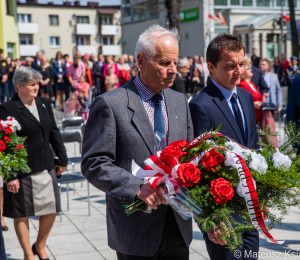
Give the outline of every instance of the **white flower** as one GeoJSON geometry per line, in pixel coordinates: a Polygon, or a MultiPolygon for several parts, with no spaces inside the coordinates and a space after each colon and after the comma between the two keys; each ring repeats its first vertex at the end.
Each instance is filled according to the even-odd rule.
{"type": "MultiPolygon", "coordinates": [[[[245,195],[243,191],[243,186],[241,181],[240,180],[236,189],[237,192],[240,197],[244,197],[245,195]]],[[[255,186],[255,191],[256,189],[256,183],[254,179],[252,178],[254,186],[255,186]]],[[[247,183],[248,185],[248,182],[247,183]]]]}
{"type": "Polygon", "coordinates": [[[263,174],[265,173],[268,168],[267,162],[266,162],[265,158],[261,155],[254,152],[251,152],[251,156],[252,160],[249,165],[250,168],[263,174]]]}
{"type": "Polygon", "coordinates": [[[273,154],[273,165],[275,168],[279,168],[283,165],[284,167],[289,168],[291,166],[292,162],[288,156],[283,154],[284,153],[279,152],[278,148],[276,148],[276,153],[273,154]]]}
{"type": "Polygon", "coordinates": [[[243,148],[242,153],[240,156],[246,161],[247,160],[249,155],[251,155],[252,151],[248,149],[244,149],[243,148]]]}
{"type": "Polygon", "coordinates": [[[226,151],[225,161],[224,162],[225,166],[230,166],[235,168],[236,167],[234,159],[230,151],[226,151]]]}
{"type": "Polygon", "coordinates": [[[210,144],[212,148],[213,147],[216,147],[216,145],[214,141],[210,140],[206,140],[207,144],[210,144]]]}
{"type": "Polygon", "coordinates": [[[2,121],[2,125],[4,122],[5,127],[4,125],[4,128],[7,128],[7,125],[10,124],[14,131],[21,130],[21,126],[15,118],[9,116],[6,121],[2,121]],[[11,122],[9,119],[11,119],[12,118],[11,122]]]}
{"type": "Polygon", "coordinates": [[[239,155],[241,155],[243,149],[236,143],[234,142],[228,141],[225,143],[225,147],[229,150],[239,155]]]}

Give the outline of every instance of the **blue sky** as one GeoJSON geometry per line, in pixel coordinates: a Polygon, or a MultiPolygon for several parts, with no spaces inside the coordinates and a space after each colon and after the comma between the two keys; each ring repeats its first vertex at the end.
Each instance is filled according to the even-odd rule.
{"type": "MultiPolygon", "coordinates": [[[[122,0],[102,0],[98,1],[94,0],[80,0],[80,1],[82,5],[86,5],[87,2],[99,2],[101,6],[106,5],[120,5],[121,1],[122,0]]],[[[63,1],[67,1],[65,0],[38,0],[39,3],[43,3],[54,2],[56,4],[62,4],[63,1]]],[[[26,0],[22,0],[19,2],[26,2],[26,0]]],[[[76,0],[69,0],[69,2],[73,2],[76,0]]]]}

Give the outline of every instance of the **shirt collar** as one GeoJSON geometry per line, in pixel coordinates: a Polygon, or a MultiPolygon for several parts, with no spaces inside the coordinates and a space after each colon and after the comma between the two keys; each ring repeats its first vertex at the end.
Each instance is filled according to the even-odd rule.
{"type": "MultiPolygon", "coordinates": [[[[156,93],[152,90],[150,89],[145,85],[143,83],[140,79],[138,74],[134,80],[135,85],[137,90],[138,90],[139,94],[143,101],[147,102],[148,101],[156,95],[156,93]]],[[[162,91],[158,94],[162,95],[162,99],[163,97],[163,91],[162,91]]]]}
{"type": "Polygon", "coordinates": [[[181,79],[182,77],[181,73],[177,71],[177,73],[180,77],[181,79]]]}
{"type": "Polygon", "coordinates": [[[227,101],[228,102],[230,101],[233,93],[236,93],[237,95],[236,87],[235,85],[234,91],[231,91],[224,87],[223,87],[217,83],[212,79],[211,79],[215,86],[220,90],[224,97],[227,101]]]}

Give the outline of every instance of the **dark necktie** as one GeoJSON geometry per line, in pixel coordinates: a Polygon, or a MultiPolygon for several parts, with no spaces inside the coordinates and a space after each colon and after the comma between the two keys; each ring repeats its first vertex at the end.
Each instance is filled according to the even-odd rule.
{"type": "Polygon", "coordinates": [[[153,96],[153,99],[155,103],[154,112],[154,133],[158,132],[165,136],[166,134],[164,118],[162,110],[162,102],[161,104],[162,96],[159,94],[155,94],[157,95],[153,96]]]}
{"type": "Polygon", "coordinates": [[[235,93],[233,93],[231,99],[232,100],[230,100],[233,105],[234,110],[236,117],[235,117],[237,122],[242,135],[243,139],[245,143],[244,143],[246,146],[246,141],[245,137],[243,121],[242,117],[241,112],[237,103],[237,94],[235,93]]]}

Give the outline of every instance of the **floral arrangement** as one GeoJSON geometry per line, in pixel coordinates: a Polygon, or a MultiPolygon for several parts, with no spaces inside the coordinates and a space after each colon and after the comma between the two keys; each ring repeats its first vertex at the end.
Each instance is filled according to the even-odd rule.
{"type": "MultiPolygon", "coordinates": [[[[134,170],[135,173],[141,173],[139,177],[152,184],[154,188],[166,187],[164,195],[168,203],[185,219],[192,217],[196,220],[200,228],[203,232],[213,228],[220,228],[222,235],[220,239],[224,239],[227,243],[226,247],[232,252],[242,244],[242,231],[248,231],[256,229],[270,242],[282,245],[283,241],[276,241],[269,232],[275,223],[281,223],[283,216],[287,214],[289,206],[300,206],[299,194],[300,182],[300,158],[296,156],[292,144],[300,142],[300,134],[297,130],[297,125],[290,122],[285,130],[289,140],[276,150],[271,137],[277,134],[271,132],[269,126],[257,132],[263,137],[263,141],[258,144],[262,147],[260,151],[252,150],[242,146],[218,132],[221,126],[216,130],[202,135],[194,140],[189,144],[185,141],[178,141],[171,144],[162,151],[146,160],[144,169],[134,170]],[[263,219],[262,213],[269,217],[270,223],[267,229],[263,219]],[[242,217],[242,222],[235,221],[233,214],[242,217]],[[268,211],[279,210],[278,216],[268,211]]],[[[147,206],[144,202],[139,200],[131,204],[124,204],[125,211],[128,215],[139,210],[146,210],[147,206]]],[[[133,167],[137,166],[133,162],[133,167]]]]}
{"type": "Polygon", "coordinates": [[[18,171],[23,171],[21,172],[30,173],[30,169],[27,164],[27,152],[24,147],[24,143],[26,139],[25,137],[18,137],[15,131],[21,130],[21,126],[16,119],[12,117],[8,117],[6,121],[0,119],[0,173],[6,183],[8,179],[17,175],[18,171]]]}

